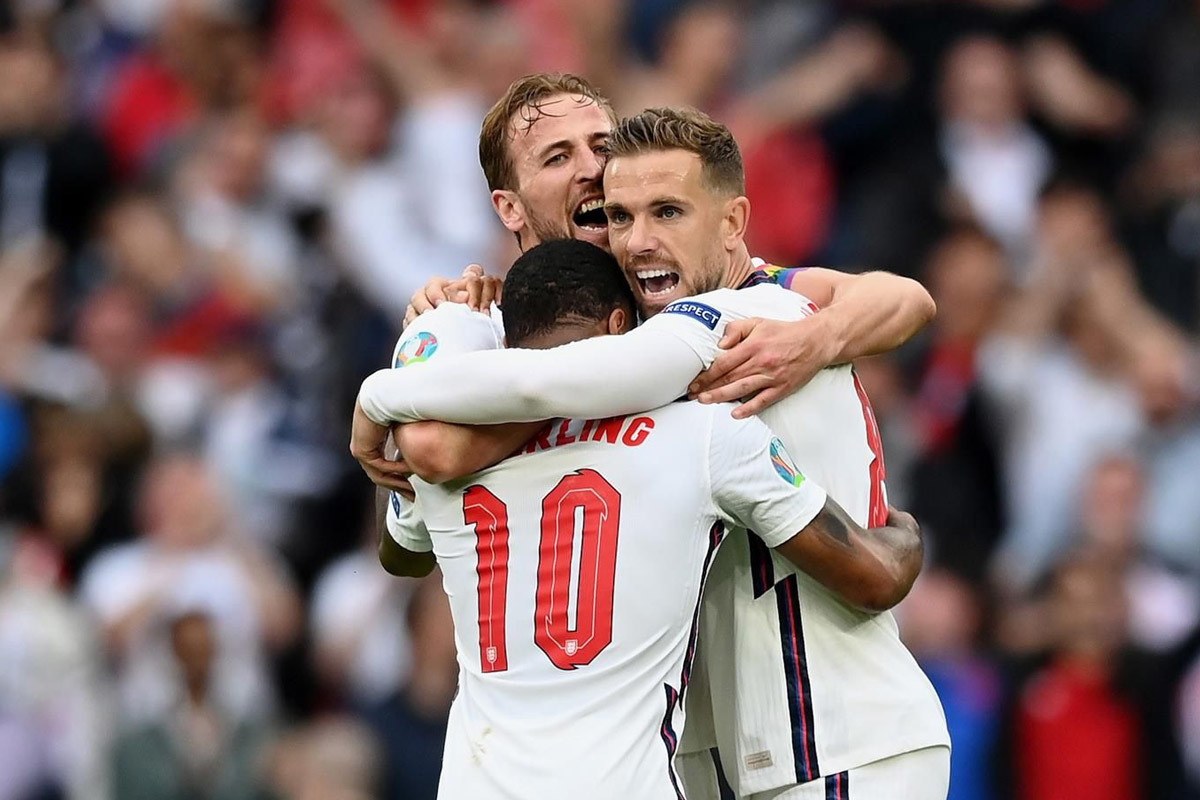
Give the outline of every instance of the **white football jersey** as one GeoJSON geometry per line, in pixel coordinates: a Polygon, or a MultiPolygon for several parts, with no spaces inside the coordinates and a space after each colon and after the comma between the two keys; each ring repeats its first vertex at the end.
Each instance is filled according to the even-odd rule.
{"type": "MultiPolygon", "coordinates": [[[[460,689],[451,711],[439,798],[638,798],[676,800],[683,795],[673,764],[684,722],[683,706],[699,629],[699,600],[708,569],[728,528],[753,526],[767,546],[777,546],[808,524],[825,503],[825,491],[801,474],[783,446],[758,419],[734,421],[728,407],[678,403],[651,412],[597,421],[556,420],[520,454],[468,478],[438,486],[415,480],[417,503],[393,503],[388,522],[390,532],[406,549],[435,551],[454,617],[460,667],[460,689]]],[[[496,346],[487,316],[442,307],[422,317],[401,336],[398,364],[405,365],[443,353],[496,346]]]]}
{"type": "MultiPolygon", "coordinates": [[[[434,309],[420,315],[402,332],[393,350],[392,367],[396,369],[416,366],[437,357],[444,358],[448,355],[502,348],[504,341],[504,331],[499,310],[494,304],[489,314],[473,311],[464,304],[446,302],[434,309]]],[[[386,527],[391,536],[406,549],[416,552],[429,552],[433,548],[422,523],[409,502],[396,492],[391,492],[386,518],[386,527]]]]}
{"type": "MultiPolygon", "coordinates": [[[[758,536],[732,531],[712,568],[702,614],[700,663],[689,705],[694,720],[682,745],[682,753],[719,747],[723,769],[736,793],[745,795],[800,783],[927,746],[950,744],[943,711],[932,686],[902,642],[892,613],[870,614],[853,609],[807,575],[764,547],[758,536]],[[711,697],[711,708],[698,707],[711,697]]],[[[759,415],[792,453],[801,472],[821,485],[861,526],[883,525],[887,516],[883,455],[870,404],[850,365],[824,369],[807,385],[759,415]]],[[[690,344],[707,368],[720,352],[717,345],[729,321],[754,317],[795,321],[817,311],[807,298],[769,282],[737,290],[725,289],[674,302],[644,325],[672,331],[690,344]]]]}
{"type": "Polygon", "coordinates": [[[445,800],[621,797],[674,800],[682,795],[673,762],[684,721],[683,708],[698,631],[699,601],[708,568],[728,526],[752,526],[768,545],[779,545],[807,525],[825,504],[825,492],[798,473],[782,445],[759,420],[732,420],[729,407],[679,403],[640,415],[596,421],[556,421],[522,453],[469,478],[437,486],[417,482],[417,511],[432,541],[454,617],[460,667],[459,691],[451,711],[439,796],[445,800]]]}

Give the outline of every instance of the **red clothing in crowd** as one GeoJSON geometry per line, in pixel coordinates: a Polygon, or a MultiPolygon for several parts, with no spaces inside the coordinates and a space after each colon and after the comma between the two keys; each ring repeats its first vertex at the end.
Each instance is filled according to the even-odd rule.
{"type": "Polygon", "coordinates": [[[1026,688],[1021,697],[1015,726],[1016,780],[1020,800],[1142,800],[1141,726],[1134,704],[1117,695],[1107,672],[1060,660],[1039,673],[1026,688]]]}

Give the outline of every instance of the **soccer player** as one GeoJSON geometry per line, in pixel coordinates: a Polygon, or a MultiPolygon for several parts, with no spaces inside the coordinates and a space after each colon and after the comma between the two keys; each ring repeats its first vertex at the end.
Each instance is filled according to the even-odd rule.
{"type": "MultiPolygon", "coordinates": [[[[361,410],[379,425],[428,419],[477,424],[560,417],[591,418],[655,407],[685,392],[698,373],[713,363],[730,326],[755,317],[797,322],[815,312],[810,301],[777,285],[797,274],[766,268],[748,255],[743,238],[749,215],[738,148],[728,130],[696,111],[650,110],[622,122],[610,138],[605,184],[610,243],[648,321],[625,336],[599,337],[544,351],[510,350],[465,355],[427,366],[422,375],[383,370],[367,379],[360,393],[361,410]]],[[[726,776],[740,798],[886,797],[890,800],[941,800],[947,791],[949,741],[940,704],[927,680],[900,641],[889,608],[900,597],[884,596],[867,611],[851,607],[807,575],[765,550],[755,536],[732,536],[716,561],[702,619],[702,679],[708,683],[712,715],[681,748],[694,755],[680,760],[691,797],[716,796],[716,779],[704,750],[716,742],[726,776]]],[[[864,393],[849,366],[823,369],[812,381],[760,415],[793,453],[801,470],[827,488],[859,524],[876,524],[887,514],[883,459],[876,426],[864,393]]],[[[730,384],[737,395],[750,394],[766,384],[749,375],[730,384]]],[[[368,452],[385,429],[379,428],[358,442],[357,451],[368,452]]]]}
{"type": "MultiPolygon", "coordinates": [[[[608,249],[608,224],[603,208],[603,173],[608,152],[607,139],[617,122],[610,103],[582,77],[540,73],[516,80],[486,115],[480,134],[479,153],[496,214],[524,250],[548,239],[578,238],[608,249]]],[[[852,275],[832,270],[816,268],[789,273],[788,287],[814,301],[823,310],[800,324],[760,325],[718,362],[719,369],[708,376],[721,401],[737,398],[719,383],[727,370],[736,367],[770,377],[773,387],[757,399],[765,405],[799,387],[824,366],[894,349],[920,329],[934,314],[933,300],[918,282],[883,272],[852,275]]],[[[415,312],[431,307],[423,292],[414,296],[415,312]]],[[[441,300],[446,281],[434,282],[431,297],[441,300]]]]}
{"type": "MultiPolygon", "coordinates": [[[[438,486],[415,480],[417,514],[392,530],[397,546],[409,553],[434,548],[452,608],[461,669],[458,695],[451,710],[439,795],[444,800],[551,798],[673,800],[682,796],[674,764],[699,626],[700,597],[715,553],[732,527],[754,527],[763,544],[828,582],[833,592],[871,583],[912,582],[921,558],[920,537],[910,516],[896,514],[897,526],[863,530],[798,469],[786,449],[757,418],[734,420],[726,406],[681,402],[636,415],[596,420],[557,420],[518,454],[484,471],[438,486]]],[[[632,294],[613,257],[589,243],[566,240],[541,245],[523,254],[510,271],[504,326],[509,346],[539,348],[627,329],[636,314],[632,294]]],[[[447,305],[427,315],[404,341],[429,364],[405,371],[418,376],[444,355],[438,350],[494,346],[489,318],[447,305]],[[441,343],[431,352],[431,328],[441,343]]]]}

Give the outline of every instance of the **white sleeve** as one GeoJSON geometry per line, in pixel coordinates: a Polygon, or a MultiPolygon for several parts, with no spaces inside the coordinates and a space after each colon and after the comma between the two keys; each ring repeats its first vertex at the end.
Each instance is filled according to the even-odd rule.
{"type": "Polygon", "coordinates": [[[826,491],[800,472],[781,441],[757,417],[735,420],[727,410],[717,405],[712,416],[709,452],[709,469],[713,498],[718,508],[734,524],[754,531],[769,547],[776,547],[790,539],[811,522],[826,504],[826,491]]]}
{"type": "Polygon", "coordinates": [[[365,379],[358,400],[368,417],[381,425],[430,419],[465,424],[487,424],[544,420],[559,417],[592,419],[653,409],[679,398],[704,366],[692,348],[673,333],[641,327],[625,335],[596,337],[545,350],[511,349],[461,355],[430,363],[420,370],[381,370],[365,379]]]}
{"type": "Polygon", "coordinates": [[[644,323],[643,328],[672,334],[687,344],[701,361],[704,369],[708,369],[722,350],[717,344],[723,338],[728,322],[754,317],[783,321],[795,321],[815,313],[810,300],[792,291],[773,284],[767,284],[739,290],[722,289],[675,301],[669,304],[659,313],[644,323]]]}
{"type": "Polygon", "coordinates": [[[686,344],[700,361],[703,369],[708,369],[720,352],[718,345],[728,321],[727,316],[711,304],[703,302],[709,295],[703,295],[697,298],[687,298],[670,303],[660,312],[642,324],[642,329],[669,334],[686,344]]]}
{"type": "MultiPolygon", "coordinates": [[[[464,304],[444,303],[439,306],[418,316],[402,333],[393,352],[392,360],[393,370],[427,364],[434,358],[442,359],[458,354],[498,348],[502,343],[503,333],[498,327],[493,315],[473,312],[464,304]]],[[[391,491],[386,518],[386,527],[393,539],[406,549],[415,552],[428,552],[432,550],[432,542],[424,523],[414,509],[414,504],[391,491]]]]}
{"type": "Polygon", "coordinates": [[[395,492],[390,492],[389,502],[386,519],[387,531],[400,546],[412,552],[431,552],[433,547],[430,535],[414,504],[408,501],[395,492]]]}
{"type": "Polygon", "coordinates": [[[444,303],[439,306],[418,316],[401,334],[393,351],[392,368],[398,368],[426,362],[436,356],[440,359],[453,355],[484,350],[496,349],[502,346],[503,334],[498,328],[491,315],[472,311],[467,305],[455,303],[444,303]]]}

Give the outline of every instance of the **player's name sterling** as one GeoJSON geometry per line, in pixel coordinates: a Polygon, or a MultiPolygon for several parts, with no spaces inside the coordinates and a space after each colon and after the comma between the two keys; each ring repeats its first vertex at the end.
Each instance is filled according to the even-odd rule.
{"type": "Polygon", "coordinates": [[[523,448],[522,453],[529,454],[586,441],[623,445],[629,447],[637,447],[646,440],[655,427],[654,420],[650,417],[628,415],[595,420],[582,420],[562,419],[551,422],[523,448]]]}

